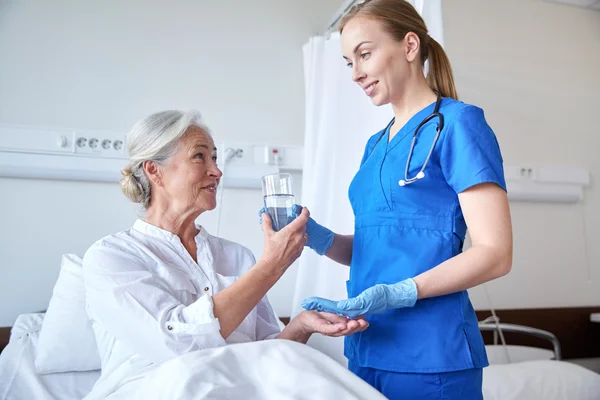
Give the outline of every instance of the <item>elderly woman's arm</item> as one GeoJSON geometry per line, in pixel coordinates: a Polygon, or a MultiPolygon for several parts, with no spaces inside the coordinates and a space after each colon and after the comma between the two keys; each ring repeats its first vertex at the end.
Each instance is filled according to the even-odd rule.
{"type": "Polygon", "coordinates": [[[304,244],[303,229],[307,216],[303,215],[289,225],[287,230],[276,233],[266,230],[264,255],[258,263],[230,286],[212,296],[203,294],[194,302],[186,306],[174,293],[182,290],[193,291],[193,286],[189,278],[176,270],[155,271],[147,265],[149,261],[142,252],[127,244],[98,242],[86,252],[83,261],[88,313],[91,319],[137,353],[155,362],[162,362],[189,351],[226,345],[225,340],[241,323],[301,252],[304,244]]]}
{"type": "MultiPolygon", "coordinates": [[[[234,331],[253,308],[258,304],[258,315],[257,330],[261,329],[260,325],[264,324],[268,329],[276,324],[269,320],[274,314],[265,297],[266,293],[280,278],[288,267],[299,255],[294,248],[299,247],[301,249],[304,244],[303,229],[309,216],[308,210],[304,209],[299,217],[284,229],[277,233],[273,231],[268,213],[263,215],[262,227],[265,235],[265,251],[263,256],[256,265],[233,284],[227,288],[213,296],[215,316],[219,319],[221,326],[221,334],[226,338],[234,331]]],[[[313,333],[318,333],[331,336],[339,336],[348,335],[367,328],[368,324],[365,320],[351,321],[334,314],[311,312],[299,313],[281,333],[277,338],[306,343],[313,333]]],[[[257,331],[257,339],[261,340],[272,336],[257,331]]]]}
{"type": "Polygon", "coordinates": [[[214,314],[220,323],[220,333],[225,339],[234,331],[252,310],[265,296],[270,289],[279,279],[284,271],[279,272],[267,264],[263,260],[259,260],[253,268],[243,275],[233,284],[213,296],[214,308],[214,314]]]}
{"type": "Polygon", "coordinates": [[[264,235],[265,249],[261,258],[248,272],[243,275],[233,284],[213,296],[214,312],[220,323],[222,336],[226,338],[232,333],[265,296],[274,284],[278,281],[288,268],[301,254],[305,241],[304,236],[305,228],[309,215],[308,210],[304,209],[300,216],[279,232],[275,232],[272,227],[270,218],[266,215],[262,222],[262,226],[264,235]]]}
{"type": "Polygon", "coordinates": [[[214,316],[212,298],[205,294],[186,307],[174,294],[174,290],[187,290],[192,284],[185,279],[171,279],[169,283],[162,277],[148,269],[148,261],[130,248],[98,243],[88,250],[83,259],[83,272],[86,294],[87,312],[91,320],[138,354],[156,363],[160,363],[190,351],[221,346],[227,344],[219,332],[219,322],[214,316]]]}
{"type": "Polygon", "coordinates": [[[265,297],[268,285],[261,281],[247,278],[260,277],[255,274],[264,267],[261,261],[235,283],[214,296],[202,295],[190,305],[183,304],[175,291],[194,289],[188,277],[177,270],[158,272],[148,268],[148,260],[129,246],[120,247],[114,244],[97,243],[87,251],[83,260],[83,268],[88,316],[93,322],[138,354],[156,363],[160,363],[191,351],[224,346],[225,340],[240,323],[232,323],[231,313],[217,314],[220,308],[229,306],[241,316],[245,316],[258,304],[258,319],[265,319],[259,328],[257,321],[257,340],[276,337],[280,333],[272,310],[265,297]],[[165,281],[165,273],[169,275],[165,281]]]}

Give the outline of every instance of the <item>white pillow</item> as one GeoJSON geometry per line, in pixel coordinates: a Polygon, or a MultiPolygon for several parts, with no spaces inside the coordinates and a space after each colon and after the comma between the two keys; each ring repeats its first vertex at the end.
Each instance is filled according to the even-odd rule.
{"type": "Polygon", "coordinates": [[[491,365],[483,369],[483,397],[487,400],[562,400],[566,399],[589,400],[597,400],[600,392],[600,375],[570,362],[549,360],[537,360],[533,361],[518,362],[513,364],[491,365]]]}
{"type": "Polygon", "coordinates": [[[84,284],[82,274],[81,258],[72,254],[65,254],[62,258],[60,271],[40,332],[35,363],[37,372],[41,374],[64,372],[97,370],[101,368],[101,364],[94,333],[86,312],[84,284]]]}

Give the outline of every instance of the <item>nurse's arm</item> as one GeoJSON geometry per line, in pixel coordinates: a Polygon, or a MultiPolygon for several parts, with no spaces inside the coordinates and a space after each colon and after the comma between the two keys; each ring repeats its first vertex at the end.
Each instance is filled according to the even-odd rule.
{"type": "Polygon", "coordinates": [[[508,199],[505,191],[494,183],[484,183],[472,187],[462,192],[458,196],[472,242],[472,247],[466,251],[417,276],[414,280],[417,286],[419,299],[438,296],[465,290],[505,275],[510,272],[512,264],[513,247],[512,228],[508,199]]]}
{"type": "Polygon", "coordinates": [[[352,251],[353,241],[354,235],[345,235],[335,234],[333,243],[330,248],[325,255],[332,260],[343,265],[350,266],[351,261],[352,257],[352,251]]]}

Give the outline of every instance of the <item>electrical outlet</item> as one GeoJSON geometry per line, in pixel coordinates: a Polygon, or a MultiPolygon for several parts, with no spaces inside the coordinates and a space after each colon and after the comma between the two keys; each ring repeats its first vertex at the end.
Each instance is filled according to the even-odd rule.
{"type": "Polygon", "coordinates": [[[276,146],[265,146],[265,155],[264,162],[268,165],[274,165],[279,166],[283,165],[284,155],[283,148],[276,146]]]}
{"type": "Polygon", "coordinates": [[[520,166],[519,173],[521,178],[530,179],[534,178],[535,176],[535,170],[533,167],[529,166],[522,166],[521,168],[520,166]]]}
{"type": "Polygon", "coordinates": [[[240,166],[248,166],[254,163],[253,155],[254,153],[253,145],[248,143],[232,142],[224,142],[217,146],[219,149],[218,160],[218,164],[220,167],[233,165],[240,166]]]}
{"type": "Polygon", "coordinates": [[[97,132],[85,133],[79,133],[75,132],[73,135],[73,141],[75,144],[75,153],[85,155],[92,155],[100,157],[113,158],[125,158],[127,155],[125,149],[125,143],[126,137],[123,135],[112,133],[97,132]]]}

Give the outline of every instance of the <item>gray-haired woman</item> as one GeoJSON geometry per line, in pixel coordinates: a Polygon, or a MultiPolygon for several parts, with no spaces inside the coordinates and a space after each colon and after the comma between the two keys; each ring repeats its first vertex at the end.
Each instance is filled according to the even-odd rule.
{"type": "Polygon", "coordinates": [[[234,343],[283,338],[305,343],[313,332],[334,336],[346,335],[365,329],[368,324],[362,320],[349,320],[332,314],[302,311],[282,332],[266,294],[301,253],[306,241],[305,226],[309,216],[308,210],[304,209],[299,217],[279,232],[274,232],[268,216],[263,216],[264,252],[258,263],[251,252],[243,246],[211,235],[195,222],[199,215],[216,207],[216,191],[222,174],[217,166],[216,149],[209,131],[195,112],[163,111],[138,121],[128,136],[130,162],[123,170],[122,188],[127,197],[146,208],[144,219],[137,220],[132,228],[103,238],[90,247],[83,259],[88,316],[92,321],[102,362],[102,375],[87,399],[115,396],[126,398],[136,390],[141,377],[154,366],[188,352],[234,343]]]}

